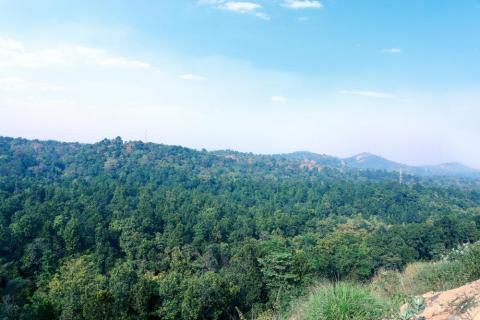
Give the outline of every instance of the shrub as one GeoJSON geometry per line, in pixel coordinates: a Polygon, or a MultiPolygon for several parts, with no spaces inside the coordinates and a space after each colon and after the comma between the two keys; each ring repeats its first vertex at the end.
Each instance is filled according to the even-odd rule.
{"type": "Polygon", "coordinates": [[[398,271],[394,270],[380,270],[377,274],[372,280],[370,284],[372,291],[383,299],[390,301],[392,308],[399,310],[401,306],[407,302],[411,297],[407,292],[404,281],[404,274],[398,271]]]}
{"type": "MultiPolygon", "coordinates": [[[[417,296],[430,291],[441,291],[453,289],[480,278],[480,243],[467,244],[451,251],[439,261],[433,262],[418,262],[409,264],[403,272],[392,270],[380,270],[372,280],[369,286],[363,286],[342,282],[335,285],[330,283],[319,285],[314,288],[305,302],[298,302],[290,307],[295,311],[288,315],[288,319],[303,320],[344,320],[351,319],[362,320],[387,319],[392,316],[396,319],[410,319],[414,315],[419,313],[424,307],[424,298],[417,296]],[[398,310],[403,303],[408,303],[408,308],[401,314],[391,310],[398,310]]],[[[264,319],[278,319],[287,317],[277,317],[269,315],[273,317],[264,319]]]]}
{"type": "Polygon", "coordinates": [[[406,295],[413,295],[422,294],[431,291],[439,291],[448,290],[462,285],[468,282],[468,279],[464,273],[460,261],[441,261],[428,263],[422,262],[408,265],[404,272],[403,282],[406,295]]]}
{"type": "Polygon", "coordinates": [[[472,244],[466,244],[450,252],[450,254],[445,258],[450,261],[458,261],[461,267],[461,271],[467,282],[479,279],[480,277],[480,242],[472,244]]]}
{"type": "Polygon", "coordinates": [[[391,311],[389,302],[373,294],[369,288],[348,283],[338,283],[334,285],[329,284],[318,287],[312,294],[305,305],[298,309],[294,319],[317,320],[348,320],[352,319],[361,320],[372,320],[381,319],[391,311]]]}
{"type": "Polygon", "coordinates": [[[393,270],[379,270],[371,282],[371,287],[374,292],[378,295],[383,298],[391,298],[397,296],[403,292],[403,280],[402,275],[399,271],[393,270]]]}

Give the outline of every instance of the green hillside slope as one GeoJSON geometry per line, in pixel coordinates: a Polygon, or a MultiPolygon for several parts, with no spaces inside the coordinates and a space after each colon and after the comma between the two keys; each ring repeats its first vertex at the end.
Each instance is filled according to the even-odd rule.
{"type": "Polygon", "coordinates": [[[268,310],[283,310],[292,298],[301,294],[305,288],[321,279],[368,282],[381,268],[399,269],[414,261],[434,259],[460,244],[480,240],[480,188],[476,180],[421,178],[407,175],[400,184],[396,173],[308,166],[300,159],[231,152],[210,152],[142,142],[124,142],[120,138],[87,144],[4,138],[0,139],[0,273],[1,317],[9,319],[217,319],[254,318],[268,310]]]}

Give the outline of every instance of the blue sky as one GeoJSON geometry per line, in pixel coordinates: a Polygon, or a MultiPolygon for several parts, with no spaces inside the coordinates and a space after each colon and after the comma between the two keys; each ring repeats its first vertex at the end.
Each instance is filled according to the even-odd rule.
{"type": "Polygon", "coordinates": [[[343,156],[366,151],[411,164],[429,164],[450,161],[459,161],[480,168],[480,50],[480,0],[412,0],[259,0],[231,1],[227,0],[93,1],[0,1],[0,135],[90,142],[119,135],[127,139],[139,139],[198,148],[219,149],[227,148],[262,153],[271,153],[304,150],[343,156]]]}

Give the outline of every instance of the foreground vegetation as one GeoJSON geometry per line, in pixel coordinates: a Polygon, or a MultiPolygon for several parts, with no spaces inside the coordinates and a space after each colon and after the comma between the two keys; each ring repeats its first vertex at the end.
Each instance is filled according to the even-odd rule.
{"type": "Polygon", "coordinates": [[[380,270],[370,283],[356,284],[349,282],[325,283],[311,287],[309,294],[294,301],[286,312],[282,314],[266,313],[262,316],[266,319],[326,320],[346,320],[350,319],[363,320],[377,320],[381,319],[404,320],[416,319],[415,315],[421,312],[424,307],[423,302],[419,295],[432,291],[444,291],[459,287],[480,278],[480,242],[470,245],[464,245],[451,251],[439,261],[429,262],[416,262],[408,265],[403,272],[396,270],[380,270]],[[400,306],[406,304],[407,308],[400,312],[400,306]]]}
{"type": "Polygon", "coordinates": [[[313,289],[311,295],[303,303],[296,307],[297,309],[291,314],[283,318],[289,318],[311,320],[349,320],[353,319],[364,320],[381,319],[392,311],[392,307],[387,299],[382,299],[374,294],[368,287],[363,286],[346,282],[341,282],[334,284],[329,284],[317,286],[313,289]]]}
{"type": "MultiPolygon", "coordinates": [[[[439,259],[459,245],[480,240],[480,188],[477,181],[453,179],[430,179],[407,176],[399,183],[397,174],[377,171],[340,170],[306,166],[301,161],[280,156],[261,156],[231,152],[211,152],[139,142],[123,142],[120,138],[87,144],[31,141],[0,137],[0,316],[9,319],[216,319],[257,318],[270,314],[289,313],[292,300],[304,294],[306,288],[321,280],[321,298],[312,298],[313,308],[305,307],[306,313],[315,316],[335,314],[329,303],[340,303],[349,316],[344,300],[351,296],[362,305],[384,306],[406,297],[382,292],[367,285],[370,280],[378,284],[382,274],[397,274],[393,270],[403,270],[409,263],[439,259]],[[325,281],[346,283],[339,285],[328,285],[325,281]],[[353,283],[363,283],[355,293],[353,283]]],[[[442,271],[430,280],[431,272],[417,273],[432,283],[456,284],[457,280],[442,282],[442,271]]],[[[362,315],[366,320],[371,314],[383,309],[374,308],[362,315]]],[[[420,271],[425,263],[414,264],[420,271]]],[[[442,261],[434,268],[443,268],[442,261]]]]}

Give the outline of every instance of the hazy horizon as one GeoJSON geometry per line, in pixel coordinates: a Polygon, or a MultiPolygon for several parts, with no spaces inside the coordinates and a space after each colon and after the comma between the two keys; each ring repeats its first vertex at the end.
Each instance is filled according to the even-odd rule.
{"type": "MultiPolygon", "coordinates": [[[[458,161],[454,161],[438,163],[425,163],[415,164],[407,163],[384,157],[383,155],[365,151],[354,154],[346,155],[327,154],[322,152],[318,152],[310,150],[292,150],[285,152],[280,151],[271,153],[253,152],[248,150],[226,149],[209,149],[202,147],[198,147],[174,144],[169,144],[156,141],[150,141],[143,139],[133,139],[127,140],[120,136],[110,137],[106,137],[102,139],[94,141],[85,141],[71,140],[69,141],[57,139],[40,139],[32,137],[30,138],[17,136],[19,137],[3,136],[5,137],[17,139],[22,139],[44,141],[54,141],[62,143],[94,144],[100,142],[104,139],[114,140],[118,137],[120,137],[124,143],[133,142],[140,142],[171,146],[178,146],[200,151],[205,150],[209,152],[226,151],[245,153],[250,153],[256,155],[277,155],[297,153],[310,153],[334,157],[343,160],[355,157],[363,154],[367,154],[380,157],[393,162],[413,167],[423,167],[440,165],[450,163],[459,163],[463,165],[465,164],[458,161]]],[[[480,170],[479,168],[468,166],[469,167],[476,170],[480,170]]]]}
{"type": "Polygon", "coordinates": [[[120,136],[125,140],[147,140],[151,142],[213,150],[227,149],[264,154],[283,153],[304,150],[343,158],[365,152],[410,165],[431,165],[456,161],[480,170],[480,124],[480,2],[475,0],[459,2],[423,0],[418,1],[290,0],[260,0],[238,1],[216,0],[146,1],[86,1],[79,3],[55,0],[43,1],[0,1],[0,135],[33,139],[88,142],[120,136]]]}

